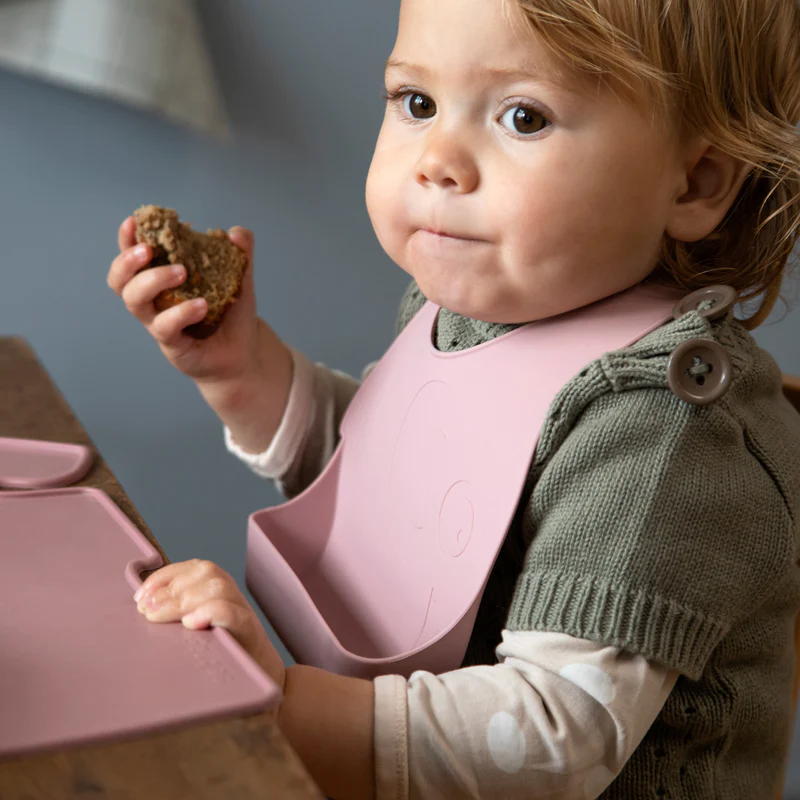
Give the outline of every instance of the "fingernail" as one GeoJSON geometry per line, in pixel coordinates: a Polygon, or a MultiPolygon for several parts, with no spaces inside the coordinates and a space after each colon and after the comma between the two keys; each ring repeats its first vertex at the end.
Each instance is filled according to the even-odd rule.
{"type": "Polygon", "coordinates": [[[201,298],[193,301],[193,308],[197,310],[200,310],[201,308],[205,308],[206,304],[205,300],[201,298]]]}
{"type": "Polygon", "coordinates": [[[139,587],[135,593],[133,597],[134,601],[138,603],[138,602],[141,598],[144,592],[144,584],[141,584],[143,585],[139,587]]]}
{"type": "Polygon", "coordinates": [[[175,277],[184,277],[185,273],[185,268],[181,265],[174,265],[171,271],[175,277]]]}
{"type": "Polygon", "coordinates": [[[147,253],[148,249],[148,245],[144,244],[140,244],[135,248],[134,253],[135,257],[139,258],[143,258],[147,253]]]}

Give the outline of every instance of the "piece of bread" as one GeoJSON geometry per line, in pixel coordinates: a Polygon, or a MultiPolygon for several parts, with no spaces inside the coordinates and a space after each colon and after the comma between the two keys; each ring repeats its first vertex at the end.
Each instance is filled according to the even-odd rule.
{"type": "Polygon", "coordinates": [[[146,268],[175,264],[183,264],[187,271],[187,280],[179,286],[162,291],[154,300],[155,309],[162,311],[184,301],[204,297],[208,304],[208,310],[204,319],[185,328],[184,333],[196,339],[206,339],[219,328],[227,311],[239,297],[247,264],[246,253],[233,243],[226,232],[220,229],[209,229],[206,234],[194,231],[189,224],[181,222],[175,210],[146,204],[134,212],[137,243],[146,243],[153,248],[153,258],[146,268]]]}

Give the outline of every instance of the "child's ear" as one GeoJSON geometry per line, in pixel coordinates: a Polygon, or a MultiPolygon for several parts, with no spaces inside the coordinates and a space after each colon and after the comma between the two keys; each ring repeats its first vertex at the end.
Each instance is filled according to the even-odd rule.
{"type": "Polygon", "coordinates": [[[673,202],[668,221],[666,232],[674,239],[687,242],[697,241],[709,235],[720,223],[735,200],[750,170],[750,166],[724,153],[703,139],[696,138],[687,147],[681,186],[673,202]]]}

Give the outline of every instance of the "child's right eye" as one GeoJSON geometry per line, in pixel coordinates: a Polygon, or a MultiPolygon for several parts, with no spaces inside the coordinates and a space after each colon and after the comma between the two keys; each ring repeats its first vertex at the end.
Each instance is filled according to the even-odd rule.
{"type": "Polygon", "coordinates": [[[436,105],[434,101],[426,95],[419,93],[408,93],[405,97],[403,102],[406,112],[411,116],[418,119],[427,119],[433,117],[436,112],[436,105]]]}
{"type": "Polygon", "coordinates": [[[403,110],[406,116],[411,118],[420,120],[429,119],[436,115],[437,109],[435,101],[425,94],[405,88],[393,92],[384,94],[384,99],[393,104],[398,104],[402,102],[403,110]]]}

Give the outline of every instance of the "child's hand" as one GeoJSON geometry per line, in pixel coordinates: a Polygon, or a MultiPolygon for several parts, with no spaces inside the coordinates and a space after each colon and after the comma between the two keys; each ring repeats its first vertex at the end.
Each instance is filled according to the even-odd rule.
{"type": "Polygon", "coordinates": [[[254,610],[247,601],[230,575],[214,563],[198,559],[166,565],[149,576],[134,596],[140,611],[152,622],[174,622],[180,619],[186,628],[203,629],[210,625],[225,627],[282,691],[285,680],[285,668],[279,655],[270,641],[254,610]]]}
{"type": "Polygon", "coordinates": [[[227,312],[220,328],[209,339],[197,340],[183,333],[184,328],[203,319],[208,309],[204,300],[198,309],[188,300],[160,313],[156,311],[153,300],[161,291],[181,285],[186,279],[185,267],[178,275],[173,271],[182,265],[170,265],[143,269],[152,258],[152,248],[144,244],[139,252],[135,238],[135,220],[131,215],[121,224],[118,234],[120,253],[112,262],[107,278],[109,287],[123,299],[128,310],[142,323],[158,344],[163,354],[177,369],[195,380],[211,382],[237,380],[248,372],[255,354],[258,326],[252,269],[253,236],[249,230],[239,227],[231,228],[228,233],[232,241],[248,255],[248,266],[244,274],[241,294],[237,301],[227,312]]]}

